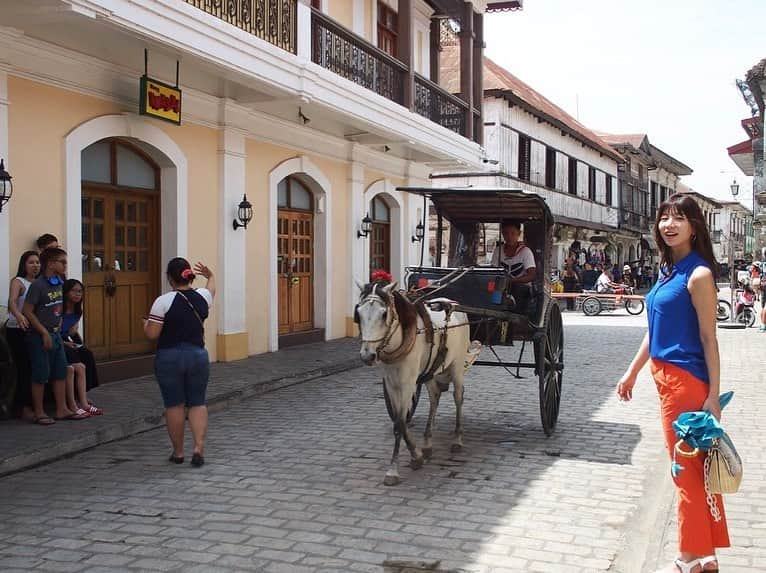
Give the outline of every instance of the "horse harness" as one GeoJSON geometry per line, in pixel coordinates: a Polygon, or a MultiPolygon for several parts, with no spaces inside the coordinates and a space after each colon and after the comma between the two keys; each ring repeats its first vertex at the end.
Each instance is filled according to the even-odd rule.
{"type": "MultiPolygon", "coordinates": [[[[414,304],[399,291],[395,291],[392,296],[387,300],[373,292],[365,297],[364,301],[359,303],[355,309],[354,322],[359,323],[358,307],[369,302],[377,301],[386,306],[391,313],[386,332],[383,337],[376,339],[362,339],[362,342],[371,344],[380,343],[376,349],[378,357],[382,362],[389,364],[395,362],[410,353],[415,343],[418,334],[424,334],[429,348],[428,360],[424,369],[418,376],[416,383],[416,390],[406,419],[409,422],[418,404],[422,386],[427,380],[431,379],[439,368],[443,365],[447,352],[447,338],[448,332],[451,327],[449,323],[452,312],[452,305],[445,305],[438,302],[425,302],[418,299],[414,304]],[[398,302],[402,305],[409,305],[414,306],[416,312],[423,322],[423,328],[417,328],[417,322],[409,335],[403,328],[402,342],[398,348],[390,352],[384,350],[391,340],[396,331],[403,327],[396,307],[398,302]],[[434,356],[436,329],[428,312],[427,306],[433,310],[445,312],[445,325],[437,330],[443,330],[434,356]]],[[[394,419],[392,408],[389,397],[384,384],[384,396],[389,416],[394,419]]],[[[447,387],[439,385],[440,391],[446,391],[447,387]]]]}

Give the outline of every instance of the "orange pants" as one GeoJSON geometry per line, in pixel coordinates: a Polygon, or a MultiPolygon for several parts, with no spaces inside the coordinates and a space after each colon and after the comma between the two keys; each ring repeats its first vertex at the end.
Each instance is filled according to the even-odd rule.
{"type": "MultiPolygon", "coordinates": [[[[722,519],[718,522],[713,521],[707,502],[704,481],[704,466],[705,454],[701,452],[694,458],[677,457],[677,462],[685,468],[673,479],[678,489],[678,507],[679,551],[700,555],[712,555],[716,547],[729,547],[730,543],[721,495],[715,495],[722,519]]],[[[675,444],[678,440],[671,424],[683,412],[700,410],[708,394],[708,385],[688,372],[677,366],[666,362],[652,359],[650,363],[651,371],[660,396],[663,428],[669,453],[672,459],[675,444]]]]}

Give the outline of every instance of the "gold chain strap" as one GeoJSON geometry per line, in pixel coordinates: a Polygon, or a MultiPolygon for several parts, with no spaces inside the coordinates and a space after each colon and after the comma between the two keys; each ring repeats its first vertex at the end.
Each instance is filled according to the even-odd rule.
{"type": "Polygon", "coordinates": [[[706,500],[710,510],[711,515],[715,522],[720,522],[722,518],[715,496],[710,492],[709,483],[710,468],[711,462],[711,457],[708,451],[704,464],[704,479],[706,495],[706,500]]]}

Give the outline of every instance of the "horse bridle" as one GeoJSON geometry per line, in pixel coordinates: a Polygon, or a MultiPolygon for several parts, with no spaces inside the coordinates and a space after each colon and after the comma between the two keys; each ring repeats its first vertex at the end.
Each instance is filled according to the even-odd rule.
{"type": "Polygon", "coordinates": [[[362,343],[373,344],[380,343],[375,350],[377,354],[386,347],[395,333],[401,325],[395,307],[395,305],[376,294],[371,293],[364,298],[356,307],[355,312],[358,312],[358,308],[368,303],[379,302],[390,312],[390,319],[387,320],[387,330],[383,337],[376,339],[366,339],[362,338],[362,343]]]}

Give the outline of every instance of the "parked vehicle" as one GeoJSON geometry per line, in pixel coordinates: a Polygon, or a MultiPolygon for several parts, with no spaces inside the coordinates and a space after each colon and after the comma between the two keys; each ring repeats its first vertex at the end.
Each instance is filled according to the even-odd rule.
{"type": "Polygon", "coordinates": [[[732,310],[731,305],[728,301],[721,299],[717,299],[717,313],[716,318],[718,322],[722,322],[730,320],[732,310]]]}

